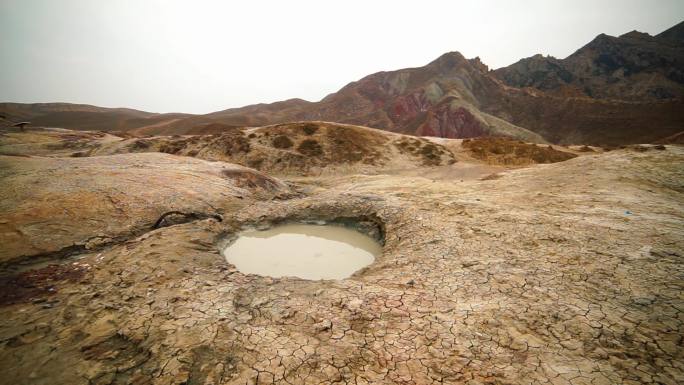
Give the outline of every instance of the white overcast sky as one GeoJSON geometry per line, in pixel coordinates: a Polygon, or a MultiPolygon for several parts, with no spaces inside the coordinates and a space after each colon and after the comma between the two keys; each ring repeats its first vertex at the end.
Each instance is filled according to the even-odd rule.
{"type": "Polygon", "coordinates": [[[447,51],[459,51],[469,58],[478,56],[491,68],[502,67],[537,53],[566,57],[599,34],[619,35],[634,30],[656,34],[684,20],[684,0],[638,1],[634,0],[446,1],[355,1],[251,1],[35,0],[0,0],[0,101],[27,102],[72,102],[114,107],[128,107],[157,112],[182,112],[203,113],[261,102],[271,102],[295,97],[316,101],[352,81],[378,71],[422,66],[447,51]]]}

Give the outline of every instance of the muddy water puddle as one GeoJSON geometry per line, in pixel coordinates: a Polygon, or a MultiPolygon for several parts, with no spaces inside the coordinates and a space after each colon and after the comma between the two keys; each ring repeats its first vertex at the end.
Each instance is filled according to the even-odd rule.
{"type": "Polygon", "coordinates": [[[382,251],[382,247],[372,238],[352,229],[341,226],[331,225],[285,224],[266,230],[251,230],[240,233],[237,239],[223,250],[227,261],[235,265],[241,272],[273,277],[293,276],[311,280],[324,279],[340,279],[347,278],[360,269],[371,264],[382,251]]]}

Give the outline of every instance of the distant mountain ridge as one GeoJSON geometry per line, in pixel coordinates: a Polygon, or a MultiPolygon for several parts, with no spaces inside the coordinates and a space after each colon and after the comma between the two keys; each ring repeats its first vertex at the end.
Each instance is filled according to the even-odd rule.
{"type": "Polygon", "coordinates": [[[634,31],[615,37],[602,34],[564,60],[536,55],[495,71],[494,75],[508,85],[515,87],[531,87],[562,96],[584,96],[596,98],[635,101],[654,101],[666,99],[681,99],[684,94],[684,50],[682,46],[684,42],[684,21],[656,36],[634,31]]]}
{"type": "Polygon", "coordinates": [[[241,126],[258,126],[296,121],[319,120],[367,126],[407,134],[453,138],[467,138],[479,136],[509,136],[527,141],[578,144],[612,145],[656,141],[684,131],[684,21],[656,36],[633,31],[616,38],[602,34],[565,59],[536,55],[509,66],[492,71],[477,58],[467,59],[457,52],[447,53],[422,67],[375,73],[353,82],[318,102],[294,99],[268,104],[258,104],[201,115],[179,114],[156,114],[127,109],[107,109],[93,106],[52,103],[29,105],[0,103],[0,114],[9,119],[31,120],[34,124],[87,130],[122,131],[142,135],[209,133],[241,126]]]}

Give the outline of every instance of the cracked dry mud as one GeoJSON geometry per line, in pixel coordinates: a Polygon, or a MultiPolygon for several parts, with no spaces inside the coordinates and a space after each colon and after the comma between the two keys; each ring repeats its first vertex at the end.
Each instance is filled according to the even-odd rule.
{"type": "Polygon", "coordinates": [[[493,180],[432,179],[408,175],[354,175],[296,180],[305,194],[279,200],[252,198],[222,208],[223,222],[210,218],[154,229],[62,263],[83,272],[73,279],[56,282],[52,293],[0,307],[0,383],[7,384],[446,384],[676,384],[684,382],[684,264],[684,185],[684,148],[669,145],[666,150],[637,152],[629,149],[582,156],[564,162],[506,171],[493,180]],[[309,219],[332,219],[340,217],[374,219],[384,226],[384,252],[373,264],[345,280],[313,281],[242,274],[225,261],[218,250],[225,237],[250,224],[309,219]]]}

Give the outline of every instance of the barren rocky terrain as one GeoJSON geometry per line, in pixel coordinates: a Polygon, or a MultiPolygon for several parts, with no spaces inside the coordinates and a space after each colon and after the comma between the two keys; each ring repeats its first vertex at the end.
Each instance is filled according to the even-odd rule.
{"type": "Polygon", "coordinates": [[[471,138],[485,136],[506,136],[529,142],[543,143],[612,146],[656,142],[681,133],[684,126],[684,21],[654,36],[634,30],[617,37],[601,34],[569,56],[562,59],[539,55],[523,59],[509,66],[492,70],[477,57],[468,59],[458,52],[448,52],[420,67],[377,72],[352,82],[316,102],[294,99],[267,104],[257,104],[199,115],[179,113],[153,113],[123,108],[110,108],[64,103],[38,103],[34,104],[0,103],[0,118],[11,122],[30,121],[35,125],[83,130],[98,130],[140,136],[199,134],[220,134],[236,128],[320,120],[371,127],[398,133],[449,138],[471,138]]]}
{"type": "Polygon", "coordinates": [[[574,384],[678,384],[684,382],[684,184],[684,148],[676,145],[641,145],[609,150],[587,146],[567,147],[533,144],[498,138],[462,140],[412,137],[354,126],[313,122],[235,130],[221,135],[127,138],[104,133],[58,130],[0,131],[0,374],[1,384],[574,384]],[[380,258],[348,279],[314,281],[243,274],[220,255],[227,238],[244,228],[310,220],[340,221],[371,229],[384,248],[380,258]]]}

